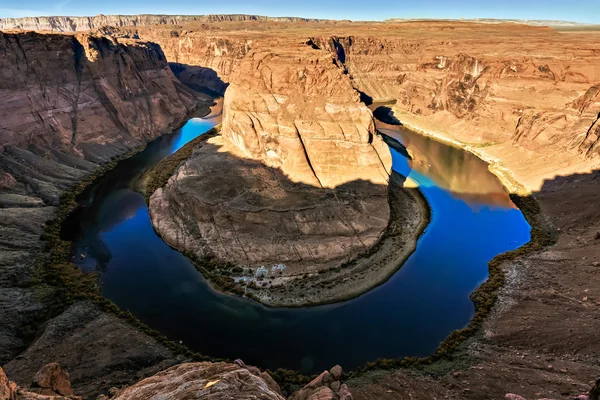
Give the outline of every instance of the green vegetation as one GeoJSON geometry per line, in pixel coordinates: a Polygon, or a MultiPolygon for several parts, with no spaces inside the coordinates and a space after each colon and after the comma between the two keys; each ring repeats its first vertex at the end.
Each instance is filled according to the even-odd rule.
{"type": "MultiPolygon", "coordinates": [[[[50,286],[54,291],[47,303],[47,314],[42,318],[42,322],[59,314],[76,301],[83,300],[91,301],[101,309],[122,319],[140,331],[152,337],[176,354],[180,354],[194,361],[229,361],[222,359],[205,356],[191,350],[184,345],[170,340],[159,332],[148,327],[127,311],[122,310],[101,295],[96,275],[85,273],[69,260],[71,243],[60,239],[60,230],[64,221],[77,205],[76,198],[89,184],[112,168],[121,160],[142,149],[138,149],[115,159],[87,177],[62,196],[54,219],[48,222],[42,238],[45,242],[45,254],[38,262],[40,289],[50,286]]],[[[531,240],[521,248],[498,255],[489,262],[489,279],[470,296],[475,306],[475,315],[467,328],[455,331],[441,344],[433,355],[424,358],[380,359],[368,363],[350,374],[351,379],[356,380],[375,378],[382,375],[383,369],[410,368],[429,373],[437,371],[449,371],[461,356],[460,346],[470,337],[480,331],[485,318],[490,312],[497,299],[498,289],[506,282],[502,264],[555,243],[556,239],[551,231],[545,227],[537,201],[531,196],[511,195],[512,201],[521,209],[531,226],[531,240]]],[[[163,160],[146,173],[145,195],[147,199],[158,188],[164,186],[180,164],[191,156],[194,148],[201,142],[219,133],[219,126],[185,145],[180,150],[163,160]]],[[[240,273],[240,268],[229,263],[221,263],[210,259],[198,260],[190,254],[186,254],[203,274],[221,291],[244,295],[244,289],[235,283],[230,275],[240,273]]],[[[293,370],[279,369],[268,373],[285,389],[292,393],[314,378],[293,370]]],[[[249,291],[246,296],[252,300],[257,296],[249,291]]],[[[37,320],[37,325],[27,331],[34,332],[41,322],[37,320]]]]}
{"type": "Polygon", "coordinates": [[[475,315],[467,327],[453,332],[440,345],[434,354],[428,357],[420,358],[408,357],[401,359],[380,359],[368,363],[363,367],[356,370],[352,373],[353,378],[357,378],[370,371],[385,370],[401,368],[411,368],[424,371],[445,370],[450,370],[452,364],[458,356],[459,346],[481,329],[485,319],[490,312],[497,299],[498,289],[505,283],[505,274],[501,267],[502,263],[514,260],[527,254],[541,250],[545,247],[556,243],[556,238],[551,230],[545,226],[539,205],[532,196],[522,196],[511,193],[510,198],[521,210],[531,226],[531,237],[529,242],[520,248],[497,255],[488,263],[489,273],[489,279],[471,294],[471,298],[475,307],[475,315]],[[434,363],[440,367],[435,369],[434,363]]]}
{"type": "Polygon", "coordinates": [[[190,157],[195,147],[199,144],[219,134],[220,130],[220,125],[217,126],[184,145],[184,146],[174,153],[161,161],[144,174],[144,180],[145,184],[144,193],[147,202],[152,194],[159,188],[165,186],[169,179],[175,172],[179,165],[190,157]]]}

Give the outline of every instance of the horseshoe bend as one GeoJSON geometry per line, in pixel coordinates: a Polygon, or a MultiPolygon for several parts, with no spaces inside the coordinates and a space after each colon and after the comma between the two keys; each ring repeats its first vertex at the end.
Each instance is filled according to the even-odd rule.
{"type": "Polygon", "coordinates": [[[600,270],[600,216],[597,211],[600,124],[600,33],[596,26],[549,21],[455,20],[389,20],[382,22],[261,17],[252,15],[140,16],[0,18],[0,300],[0,399],[33,398],[397,399],[412,398],[490,399],[598,398],[600,300],[595,293],[600,270]]]}
{"type": "Polygon", "coordinates": [[[154,226],[168,243],[200,260],[218,261],[231,264],[230,270],[199,262],[217,270],[207,274],[233,274],[229,282],[242,282],[233,289],[257,297],[259,301],[272,305],[300,305],[327,302],[353,297],[386,279],[414,248],[427,211],[415,198],[416,194],[398,188],[393,205],[396,209],[394,219],[404,232],[396,235],[388,229],[391,215],[388,194],[388,184],[392,164],[390,152],[376,131],[372,115],[333,56],[301,44],[295,49],[257,51],[247,56],[232,77],[224,99],[224,112],[221,134],[200,145],[164,188],[159,188],[150,198],[150,211],[154,226]],[[382,250],[364,258],[378,244],[382,250]],[[367,276],[356,279],[356,273],[367,276]]]}

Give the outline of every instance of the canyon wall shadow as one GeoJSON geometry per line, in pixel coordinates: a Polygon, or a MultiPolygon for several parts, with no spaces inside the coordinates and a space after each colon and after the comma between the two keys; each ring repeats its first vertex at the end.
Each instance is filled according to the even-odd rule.
{"type": "Polygon", "coordinates": [[[197,92],[208,95],[212,97],[220,97],[224,96],[225,91],[229,84],[223,81],[218,75],[216,71],[210,68],[201,66],[178,63],[172,62],[168,62],[169,66],[174,75],[185,85],[197,92]]]}

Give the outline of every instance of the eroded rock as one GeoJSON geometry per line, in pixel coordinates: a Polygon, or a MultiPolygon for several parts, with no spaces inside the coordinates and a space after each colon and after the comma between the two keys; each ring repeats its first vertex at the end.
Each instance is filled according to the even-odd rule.
{"type": "Polygon", "coordinates": [[[253,51],[245,57],[233,75],[225,96],[222,134],[231,143],[251,158],[260,160],[269,166],[280,168],[292,181],[304,183],[319,187],[334,188],[349,182],[364,180],[381,185],[387,185],[391,168],[391,155],[383,141],[375,132],[372,113],[360,100],[360,95],[352,86],[349,77],[330,54],[302,45],[296,47],[253,51]]]}
{"type": "Polygon", "coordinates": [[[61,368],[58,363],[50,363],[41,368],[34,377],[33,382],[35,386],[41,388],[41,393],[51,395],[57,394],[58,395],[69,396],[73,395],[73,392],[69,378],[69,374],[61,368]]]}
{"type": "Polygon", "coordinates": [[[0,367],[0,400],[13,400],[14,398],[14,389],[15,388],[11,387],[11,383],[5,373],[3,369],[0,367]]]}
{"type": "Polygon", "coordinates": [[[197,399],[206,399],[223,400],[227,399],[252,400],[258,399],[265,400],[281,400],[285,399],[279,393],[279,387],[275,390],[260,376],[255,375],[247,369],[236,364],[202,362],[204,363],[188,363],[175,366],[126,388],[112,400],[144,400],[152,398],[160,398],[164,400],[186,399],[190,400],[197,399]]]}
{"type": "MultiPolygon", "coordinates": [[[[306,293],[288,291],[293,281],[333,270],[360,258],[378,244],[386,231],[391,215],[387,196],[392,154],[375,130],[371,111],[362,103],[343,68],[328,53],[300,44],[294,48],[256,50],[248,54],[235,74],[225,96],[222,136],[211,138],[196,147],[190,159],[181,166],[165,187],[156,191],[150,198],[150,213],[155,228],[170,245],[194,256],[205,274],[221,287],[237,293],[256,296],[259,300],[272,305],[295,305],[335,301],[357,293],[340,289],[335,280],[351,284],[349,270],[329,280],[326,285],[316,284],[310,300],[306,293]]],[[[407,214],[419,221],[424,216],[403,202],[407,214]]],[[[372,281],[372,287],[387,274],[372,281]]],[[[406,229],[409,236],[414,230],[406,229]]]]}
{"type": "Polygon", "coordinates": [[[344,372],[338,364],[329,371],[324,371],[289,399],[294,400],[352,400],[352,395],[346,384],[341,383],[340,380],[344,372]]]}

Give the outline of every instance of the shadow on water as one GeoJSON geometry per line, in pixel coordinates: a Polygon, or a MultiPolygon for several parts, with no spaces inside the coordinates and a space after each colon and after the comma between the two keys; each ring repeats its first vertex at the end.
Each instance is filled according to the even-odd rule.
{"type": "Polygon", "coordinates": [[[188,141],[210,129],[219,119],[192,120],[176,134],[159,139],[137,156],[125,161],[91,187],[80,199],[81,206],[65,228],[65,234],[74,241],[74,261],[86,270],[101,270],[102,293],[122,308],[128,310],[149,326],[203,354],[234,359],[241,358],[247,363],[274,369],[281,367],[315,372],[339,363],[345,368],[353,368],[380,357],[425,356],[431,354],[449,333],[468,324],[474,312],[469,294],[487,278],[487,262],[497,254],[516,248],[528,241],[530,229],[520,211],[513,206],[505,192],[495,190],[500,184],[483,163],[479,164],[441,144],[417,143],[417,139],[397,131],[388,132],[407,147],[414,159],[410,161],[392,148],[393,169],[419,184],[432,209],[432,221],[420,239],[416,250],[397,273],[384,284],[353,300],[331,305],[299,309],[270,309],[253,302],[215,292],[185,257],[165,244],[154,232],[143,196],[135,191],[136,181],[141,172],[188,141]]]}
{"type": "Polygon", "coordinates": [[[389,125],[398,126],[402,126],[401,121],[394,116],[392,108],[388,106],[379,106],[374,109],[373,112],[374,117],[381,123],[384,123],[389,125]]]}
{"type": "Polygon", "coordinates": [[[228,85],[228,84],[221,80],[216,71],[210,68],[178,63],[169,62],[169,66],[174,75],[184,84],[195,91],[201,93],[217,98],[223,96],[228,85]]]}

